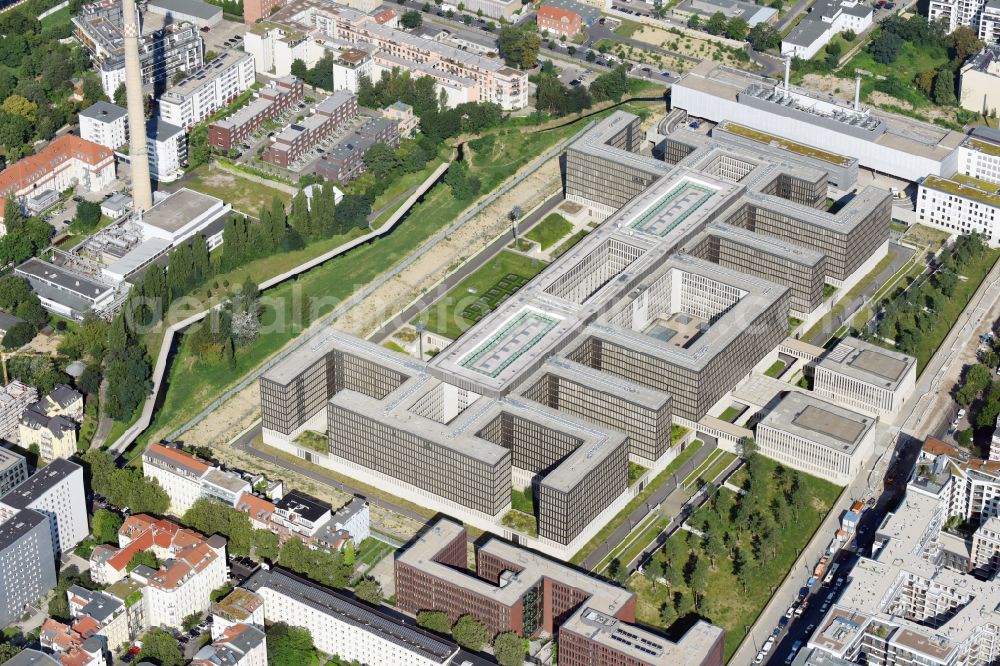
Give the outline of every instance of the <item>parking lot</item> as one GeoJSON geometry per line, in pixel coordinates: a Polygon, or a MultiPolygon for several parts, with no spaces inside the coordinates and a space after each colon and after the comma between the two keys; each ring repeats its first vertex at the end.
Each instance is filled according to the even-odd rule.
{"type": "Polygon", "coordinates": [[[242,44],[242,35],[246,31],[246,27],[242,22],[229,21],[224,19],[216,25],[210,28],[208,31],[202,30],[201,35],[205,44],[205,52],[214,51],[218,53],[242,44]],[[239,38],[234,43],[233,38],[239,38]]]}

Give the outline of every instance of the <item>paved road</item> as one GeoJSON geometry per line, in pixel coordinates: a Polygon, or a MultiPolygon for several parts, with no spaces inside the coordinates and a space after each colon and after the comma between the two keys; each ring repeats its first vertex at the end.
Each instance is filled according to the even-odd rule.
{"type": "Polygon", "coordinates": [[[798,0],[787,12],[787,13],[776,22],[775,27],[779,32],[784,30],[796,16],[803,12],[811,5],[814,0],[798,0]]]}
{"type": "MultiPolygon", "coordinates": [[[[444,296],[456,285],[501,252],[513,239],[507,234],[503,234],[453,273],[447,276],[430,291],[387,322],[368,337],[374,343],[382,343],[402,325],[409,322],[444,296]]],[[[561,190],[552,195],[530,214],[518,223],[518,233],[522,235],[529,230],[563,201],[561,190]]]]}
{"type": "Polygon", "coordinates": [[[678,483],[707,458],[716,447],[706,444],[684,465],[674,473],[672,477],[653,493],[644,504],[637,507],[622,524],[611,533],[606,540],[595,549],[582,563],[583,568],[591,570],[615,547],[619,545],[637,525],[667,500],[677,487],[678,483]]]}

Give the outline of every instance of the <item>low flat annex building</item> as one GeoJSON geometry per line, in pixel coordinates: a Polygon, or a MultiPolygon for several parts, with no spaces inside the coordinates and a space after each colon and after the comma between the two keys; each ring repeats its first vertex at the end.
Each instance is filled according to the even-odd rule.
{"type": "Polygon", "coordinates": [[[628,500],[627,468],[630,461],[657,472],[680,452],[670,436],[672,421],[692,429],[786,337],[789,312],[810,311],[822,300],[824,282],[838,284],[869,271],[885,249],[889,223],[889,194],[865,187],[836,216],[821,210],[828,189],[827,172],[800,161],[784,163],[751,148],[671,133],[667,163],[638,153],[642,135],[637,117],[618,111],[566,149],[566,196],[611,216],[507,300],[482,312],[475,325],[426,363],[330,329],[307,349],[273,367],[260,379],[264,438],[269,444],[374,485],[391,484],[401,496],[511,538],[516,533],[504,523],[513,488],[531,487],[537,502],[537,535],[517,533],[521,543],[562,558],[575,551],[628,500]],[[306,429],[327,435],[329,450],[320,452],[295,442],[306,429]]]}
{"type": "Polygon", "coordinates": [[[594,664],[626,664],[638,666],[722,666],[724,630],[699,619],[676,643],[635,625],[636,594],[493,537],[476,551],[476,571],[467,569],[467,531],[463,526],[444,518],[437,520],[404,551],[397,554],[395,561],[396,606],[412,615],[424,610],[444,611],[452,621],[468,613],[484,624],[491,635],[511,631],[528,638],[542,632],[558,636],[559,663],[565,666],[590,666],[594,664]]]}
{"type": "Polygon", "coordinates": [[[863,415],[816,398],[806,393],[791,391],[757,424],[756,441],[760,453],[783,464],[842,486],[851,482],[874,450],[875,426],[877,418],[863,415]]]}
{"type": "Polygon", "coordinates": [[[814,370],[814,380],[813,391],[819,396],[875,416],[894,416],[915,388],[917,362],[914,357],[886,349],[850,336],[843,339],[837,346],[818,361],[814,370]]]}

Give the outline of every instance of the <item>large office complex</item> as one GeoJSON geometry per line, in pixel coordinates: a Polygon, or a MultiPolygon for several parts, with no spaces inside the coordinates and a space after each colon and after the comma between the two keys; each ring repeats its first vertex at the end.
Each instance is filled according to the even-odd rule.
{"type": "Polygon", "coordinates": [[[657,472],[679,453],[670,436],[673,421],[693,428],[787,336],[789,312],[818,313],[825,283],[847,284],[884,254],[889,222],[889,195],[867,187],[835,215],[822,210],[829,187],[827,171],[805,160],[781,162],[774,154],[681,131],[668,136],[667,162],[642,155],[638,117],[619,112],[604,120],[566,150],[566,196],[608,218],[581,241],[426,363],[332,330],[305,351],[276,365],[260,379],[264,435],[270,444],[375,485],[392,484],[399,495],[508,536],[515,534],[501,523],[511,507],[511,489],[532,486],[537,503],[537,537],[521,534],[516,537],[547,553],[564,557],[576,550],[631,496],[626,479],[629,460],[657,472]],[[324,453],[295,443],[306,429],[328,434],[329,448],[324,453]]]}
{"type": "Polygon", "coordinates": [[[9,492],[0,499],[0,517],[7,517],[28,509],[36,511],[46,517],[49,526],[54,559],[58,561],[62,554],[71,551],[89,535],[89,527],[84,488],[83,467],[66,459],[55,459],[9,492]]]}
{"type": "MultiPolygon", "coordinates": [[[[148,12],[143,15],[141,37],[139,41],[141,72],[143,85],[152,89],[163,89],[177,71],[193,72],[203,64],[203,43],[196,25],[183,21],[170,21],[164,16],[148,12]]],[[[73,19],[75,37],[88,51],[100,77],[105,94],[112,99],[119,85],[125,84],[125,66],[122,4],[113,0],[101,0],[87,5],[73,19]]]]}
{"type": "Polygon", "coordinates": [[[487,627],[491,635],[511,630],[527,638],[541,632],[558,636],[559,663],[568,666],[590,666],[594,664],[717,666],[723,665],[723,629],[699,620],[676,643],[635,625],[636,594],[493,537],[476,551],[476,572],[467,570],[467,533],[465,527],[446,519],[439,519],[395,559],[396,606],[412,614],[424,610],[444,611],[452,621],[469,613],[487,627]]]}
{"type": "Polygon", "coordinates": [[[263,603],[264,615],[269,622],[284,622],[307,629],[310,633],[317,649],[328,654],[335,654],[344,659],[377,666],[444,666],[452,663],[458,649],[454,643],[413,626],[385,607],[372,606],[279,569],[259,569],[242,586],[257,595],[263,603]]]}

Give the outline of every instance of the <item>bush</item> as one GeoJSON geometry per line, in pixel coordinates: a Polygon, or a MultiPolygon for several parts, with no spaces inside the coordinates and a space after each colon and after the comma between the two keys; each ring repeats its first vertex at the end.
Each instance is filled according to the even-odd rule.
{"type": "Polygon", "coordinates": [[[36,329],[31,325],[26,322],[19,322],[9,329],[4,336],[2,342],[2,346],[6,349],[17,349],[31,341],[35,337],[36,329]]]}

